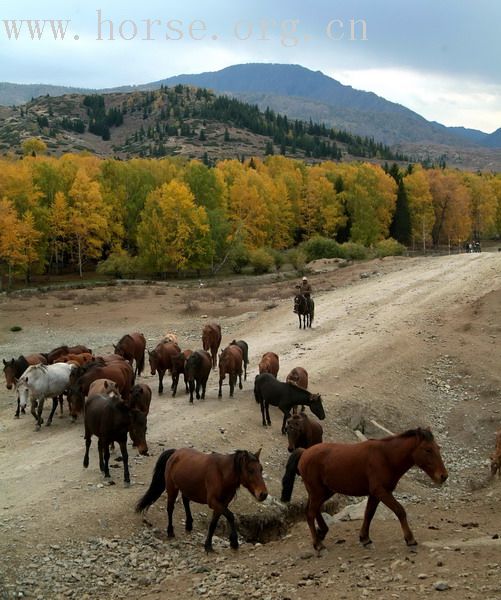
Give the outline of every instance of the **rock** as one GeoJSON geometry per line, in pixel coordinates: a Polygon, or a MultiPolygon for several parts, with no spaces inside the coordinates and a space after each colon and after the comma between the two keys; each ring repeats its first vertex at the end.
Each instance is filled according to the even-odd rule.
{"type": "Polygon", "coordinates": [[[434,585],[434,589],[438,591],[444,591],[450,589],[450,588],[449,584],[445,581],[436,581],[434,585]]]}

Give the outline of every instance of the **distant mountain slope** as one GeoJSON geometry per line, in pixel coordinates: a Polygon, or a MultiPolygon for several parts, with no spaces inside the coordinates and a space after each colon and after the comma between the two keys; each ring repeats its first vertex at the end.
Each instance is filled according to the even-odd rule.
{"type": "MultiPolygon", "coordinates": [[[[491,148],[501,148],[501,134],[495,132],[490,135],[480,131],[459,127],[446,127],[438,123],[428,121],[410,109],[369,92],[353,89],[318,71],[313,71],[298,65],[252,63],[231,66],[216,72],[180,75],[137,86],[125,86],[100,90],[100,93],[119,93],[157,90],[163,85],[169,87],[182,84],[211,89],[218,93],[228,93],[248,102],[257,103],[262,110],[267,107],[293,118],[321,122],[363,136],[370,136],[386,144],[416,143],[446,145],[458,148],[475,145],[491,148]]],[[[21,85],[0,83],[0,105],[17,105],[28,101],[33,97],[48,94],[52,96],[77,92],[88,94],[89,90],[55,86],[33,85],[21,85]]]]}

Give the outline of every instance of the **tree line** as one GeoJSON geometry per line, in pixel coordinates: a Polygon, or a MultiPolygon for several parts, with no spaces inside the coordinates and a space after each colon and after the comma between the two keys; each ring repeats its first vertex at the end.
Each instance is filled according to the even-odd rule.
{"type": "Polygon", "coordinates": [[[128,160],[103,159],[89,155],[67,154],[61,157],[32,156],[28,153],[23,160],[0,159],[0,272],[9,283],[16,277],[30,278],[33,273],[83,272],[101,263],[129,265],[130,270],[154,276],[199,270],[215,272],[247,252],[268,249],[271,253],[287,249],[316,236],[370,247],[390,237],[409,246],[427,247],[440,244],[461,244],[469,240],[499,235],[501,231],[501,176],[497,174],[468,173],[447,169],[425,169],[417,165],[402,169],[395,165],[382,167],[374,164],[325,162],[313,165],[281,156],[269,156],[264,159],[223,160],[211,168],[199,161],[180,157],[128,160]]]}

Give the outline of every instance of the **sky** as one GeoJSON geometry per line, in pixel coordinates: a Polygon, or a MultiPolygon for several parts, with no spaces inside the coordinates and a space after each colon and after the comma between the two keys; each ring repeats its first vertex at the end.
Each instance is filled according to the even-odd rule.
{"type": "Polygon", "coordinates": [[[495,0],[317,0],[264,1],[214,0],[174,2],[167,0],[89,0],[85,2],[73,0],[0,0],[0,80],[15,83],[43,83],[95,88],[144,83],[183,73],[214,71],[235,64],[250,62],[268,62],[298,64],[324,73],[354,88],[370,91],[412,109],[427,118],[451,126],[462,126],[492,132],[501,126],[501,2],[495,0]],[[61,20],[65,33],[64,40],[53,38],[58,24],[49,20],[61,20]],[[45,24],[39,40],[34,20],[45,24]]]}

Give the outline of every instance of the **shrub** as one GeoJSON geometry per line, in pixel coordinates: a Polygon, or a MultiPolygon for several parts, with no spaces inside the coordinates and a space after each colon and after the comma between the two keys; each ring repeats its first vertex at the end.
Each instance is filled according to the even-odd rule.
{"type": "Polygon", "coordinates": [[[288,257],[294,269],[300,273],[303,273],[305,268],[306,262],[306,255],[304,251],[299,248],[295,248],[288,253],[288,257]]]}
{"type": "Polygon", "coordinates": [[[403,255],[406,251],[406,247],[398,242],[394,238],[389,238],[378,242],[375,246],[376,256],[380,258],[387,256],[398,256],[403,255]]]}
{"type": "Polygon", "coordinates": [[[284,253],[277,250],[271,249],[270,248],[269,253],[273,259],[275,268],[278,272],[280,270],[283,265],[285,261],[284,253]]]}
{"type": "Polygon", "coordinates": [[[250,264],[252,267],[255,274],[262,274],[267,273],[273,268],[275,263],[274,258],[267,249],[257,249],[252,251],[250,255],[250,264]]]}
{"type": "Polygon", "coordinates": [[[237,274],[241,273],[243,268],[249,264],[250,258],[249,252],[247,248],[242,244],[236,244],[230,253],[229,260],[230,266],[233,272],[237,274]]]}
{"type": "Polygon", "coordinates": [[[326,258],[344,258],[344,254],[341,245],[334,240],[320,236],[314,236],[302,244],[301,247],[306,254],[308,262],[319,259],[326,258]]]}
{"type": "Polygon", "coordinates": [[[131,257],[124,249],[117,249],[112,252],[107,259],[99,263],[96,269],[99,274],[109,275],[120,279],[126,277],[134,277],[138,270],[138,262],[136,257],[131,257]]]}
{"type": "Polygon", "coordinates": [[[369,252],[367,248],[361,244],[353,242],[346,242],[341,245],[342,250],[346,259],[357,260],[362,260],[368,258],[369,252]]]}
{"type": "Polygon", "coordinates": [[[11,332],[17,332],[22,331],[22,327],[17,325],[16,326],[12,326],[10,329],[11,332]]]}

